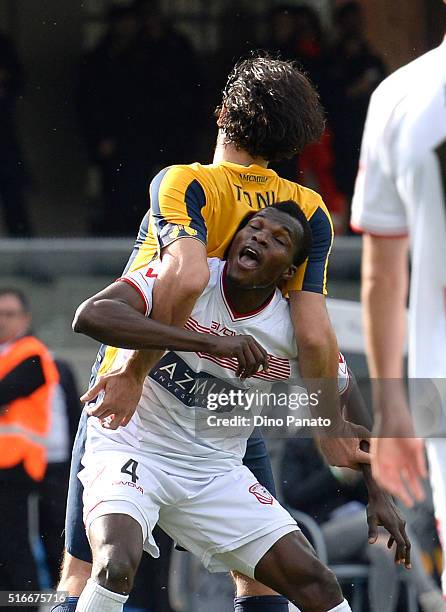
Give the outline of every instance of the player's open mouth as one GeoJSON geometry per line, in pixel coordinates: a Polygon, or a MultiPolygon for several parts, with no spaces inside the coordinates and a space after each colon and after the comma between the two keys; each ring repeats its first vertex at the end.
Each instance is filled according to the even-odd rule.
{"type": "Polygon", "coordinates": [[[239,263],[242,267],[252,269],[258,267],[261,262],[261,255],[258,250],[250,246],[245,246],[247,247],[242,248],[238,257],[239,263]]]}

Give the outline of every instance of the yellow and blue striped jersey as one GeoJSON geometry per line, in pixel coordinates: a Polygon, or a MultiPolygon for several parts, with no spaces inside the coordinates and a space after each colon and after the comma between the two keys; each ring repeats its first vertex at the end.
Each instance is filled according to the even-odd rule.
{"type": "Polygon", "coordinates": [[[330,216],[320,196],[315,192],[296,183],[281,178],[272,170],[257,165],[243,166],[229,162],[222,162],[211,165],[203,165],[196,163],[189,165],[175,165],[162,170],[153,180],[150,187],[150,215],[147,235],[140,245],[138,253],[130,269],[136,269],[149,261],[163,247],[181,237],[193,237],[203,242],[207,247],[207,256],[222,258],[240,222],[247,213],[269,206],[275,202],[292,199],[298,203],[309,220],[313,235],[313,248],[307,261],[302,266],[289,286],[289,290],[306,290],[326,293],[326,271],[333,235],[333,231],[330,216]]]}
{"type": "MultiPolygon", "coordinates": [[[[279,201],[294,200],[299,204],[309,221],[313,236],[313,246],[307,261],[302,264],[286,290],[304,290],[325,294],[328,259],[333,239],[333,228],[329,214],[320,196],[315,192],[298,184],[279,177],[275,171],[254,164],[247,167],[226,161],[209,165],[194,163],[190,165],[176,165],[163,169],[152,181],[150,187],[150,211],[143,220],[133,252],[125,271],[134,271],[145,265],[159,253],[160,249],[180,238],[192,237],[206,245],[208,257],[222,258],[240,223],[247,213],[258,210],[279,201]]],[[[109,371],[114,360],[115,351],[108,349],[105,356],[102,350],[100,374],[109,371]]]]}

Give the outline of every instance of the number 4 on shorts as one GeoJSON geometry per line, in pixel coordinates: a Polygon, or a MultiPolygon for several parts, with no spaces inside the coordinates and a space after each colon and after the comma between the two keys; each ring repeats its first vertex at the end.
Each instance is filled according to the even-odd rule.
{"type": "Polygon", "coordinates": [[[133,484],[134,483],[136,483],[139,478],[136,473],[136,468],[137,470],[138,463],[136,460],[130,459],[123,465],[120,472],[131,476],[133,484]]]}

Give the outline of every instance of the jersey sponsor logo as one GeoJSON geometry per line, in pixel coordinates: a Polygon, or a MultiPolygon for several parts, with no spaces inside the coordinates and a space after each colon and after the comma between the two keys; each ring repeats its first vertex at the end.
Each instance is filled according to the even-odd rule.
{"type": "Polygon", "coordinates": [[[270,492],[262,485],[258,482],[249,487],[249,492],[254,495],[261,504],[266,505],[273,505],[274,499],[270,492]]]}
{"type": "MultiPolygon", "coordinates": [[[[276,380],[289,380],[291,372],[289,359],[284,358],[280,358],[273,355],[269,354],[269,363],[268,372],[259,371],[252,378],[275,381],[276,380]]],[[[232,334],[230,329],[224,327],[213,321],[211,325],[212,329],[201,325],[194,319],[190,317],[184,328],[203,333],[212,333],[219,335],[236,335],[236,333],[232,334]],[[219,333],[217,334],[217,328],[219,333]]],[[[224,369],[236,372],[238,368],[237,358],[223,358],[215,357],[205,353],[197,352],[198,357],[215,363],[224,369]]]]}
{"type": "Polygon", "coordinates": [[[250,182],[263,183],[265,183],[268,179],[268,177],[261,175],[253,175],[244,173],[240,173],[239,175],[241,179],[242,180],[250,182]]]}
{"type": "Polygon", "coordinates": [[[144,491],[142,487],[136,483],[135,483],[131,481],[118,480],[114,480],[111,485],[126,486],[127,486],[134,489],[143,495],[144,491]]]}
{"type": "MultiPolygon", "coordinates": [[[[230,390],[238,391],[239,388],[206,372],[196,372],[188,366],[180,356],[173,352],[168,352],[149,373],[149,377],[183,404],[188,407],[193,407],[208,408],[208,396],[210,393],[217,394],[229,394],[230,390]]],[[[234,410],[234,406],[220,406],[217,412],[229,412],[234,410]]]]}
{"type": "Polygon", "coordinates": [[[224,325],[216,321],[212,321],[211,324],[210,328],[214,333],[215,331],[218,335],[225,336],[235,336],[236,332],[235,331],[228,328],[224,325]]]}

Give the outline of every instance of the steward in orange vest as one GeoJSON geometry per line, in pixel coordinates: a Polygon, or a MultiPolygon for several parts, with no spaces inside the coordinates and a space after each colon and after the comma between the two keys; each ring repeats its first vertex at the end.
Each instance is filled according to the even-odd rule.
{"type": "Polygon", "coordinates": [[[45,346],[33,336],[25,336],[7,344],[0,354],[0,469],[7,469],[22,464],[29,476],[37,482],[43,479],[47,464],[45,440],[49,426],[51,393],[58,380],[58,373],[54,362],[45,346]]]}
{"type": "MultiPolygon", "coordinates": [[[[57,369],[46,347],[30,334],[31,314],[26,296],[17,288],[0,288],[0,515],[1,519],[0,538],[0,591],[38,590],[39,586],[37,566],[30,544],[31,494],[39,492],[40,482],[45,474],[47,463],[46,441],[50,424],[51,396],[58,379],[57,369]]],[[[30,611],[37,611],[37,607],[29,607],[30,611]]]]}

